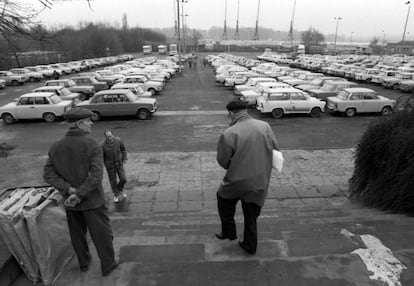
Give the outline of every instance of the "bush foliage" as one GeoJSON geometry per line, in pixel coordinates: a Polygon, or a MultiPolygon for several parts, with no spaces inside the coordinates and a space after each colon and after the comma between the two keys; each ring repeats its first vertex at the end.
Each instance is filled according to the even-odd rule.
{"type": "Polygon", "coordinates": [[[395,114],[389,118],[383,118],[371,124],[363,136],[357,147],[355,157],[355,165],[354,172],[349,182],[351,195],[361,200],[368,205],[374,207],[395,212],[407,213],[414,214],[414,112],[403,112],[395,114]]]}

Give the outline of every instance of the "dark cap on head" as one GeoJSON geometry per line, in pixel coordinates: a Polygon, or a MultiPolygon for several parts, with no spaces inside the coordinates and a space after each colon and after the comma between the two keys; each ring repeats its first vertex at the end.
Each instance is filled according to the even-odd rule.
{"type": "Polygon", "coordinates": [[[248,106],[247,103],[243,102],[239,100],[232,100],[234,101],[230,101],[226,106],[226,109],[229,111],[237,111],[247,109],[248,106]]]}
{"type": "Polygon", "coordinates": [[[88,109],[80,107],[75,107],[77,108],[74,108],[65,113],[65,117],[67,122],[72,123],[82,119],[89,118],[90,118],[93,116],[93,112],[88,109]]]}

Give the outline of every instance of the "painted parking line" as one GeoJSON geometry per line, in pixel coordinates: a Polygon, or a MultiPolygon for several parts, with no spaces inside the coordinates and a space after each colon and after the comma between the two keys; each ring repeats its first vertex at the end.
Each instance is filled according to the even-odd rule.
{"type": "Polygon", "coordinates": [[[195,111],[158,111],[156,112],[156,116],[184,116],[188,115],[188,116],[207,115],[226,115],[229,113],[226,111],[202,111],[199,110],[195,111]]]}

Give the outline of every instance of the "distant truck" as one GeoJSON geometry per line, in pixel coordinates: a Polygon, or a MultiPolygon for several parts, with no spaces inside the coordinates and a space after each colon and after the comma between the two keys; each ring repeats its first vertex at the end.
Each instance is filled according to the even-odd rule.
{"type": "Polygon", "coordinates": [[[143,54],[146,55],[151,54],[152,52],[152,46],[150,45],[145,45],[141,48],[143,49],[143,54]]]}
{"type": "Polygon", "coordinates": [[[177,44],[170,44],[170,46],[169,55],[172,56],[177,55],[177,44]]]}
{"type": "Polygon", "coordinates": [[[158,45],[158,52],[160,55],[164,55],[167,54],[168,47],[165,45],[158,45]]]}

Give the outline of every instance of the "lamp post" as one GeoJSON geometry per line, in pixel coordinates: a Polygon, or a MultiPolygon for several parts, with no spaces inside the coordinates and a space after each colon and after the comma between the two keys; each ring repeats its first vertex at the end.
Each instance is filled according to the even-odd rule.
{"type": "Polygon", "coordinates": [[[183,40],[183,49],[184,55],[186,52],[186,42],[185,25],[185,19],[184,8],[184,4],[188,2],[187,0],[180,0],[182,1],[181,12],[183,27],[182,26],[183,40]]]}
{"type": "Polygon", "coordinates": [[[177,2],[177,32],[178,44],[178,48],[179,64],[182,65],[181,47],[180,27],[180,0],[176,0],[177,2]]]}
{"type": "Polygon", "coordinates": [[[405,37],[407,25],[410,11],[411,4],[410,6],[410,1],[408,1],[404,4],[408,5],[408,9],[405,23],[403,35],[402,40],[403,43],[405,41],[405,37]]]}
{"type": "Polygon", "coordinates": [[[334,17],[334,18],[336,21],[336,28],[334,42],[334,55],[336,55],[336,49],[337,35],[339,23],[340,19],[341,20],[343,19],[340,17],[334,17]]]}

